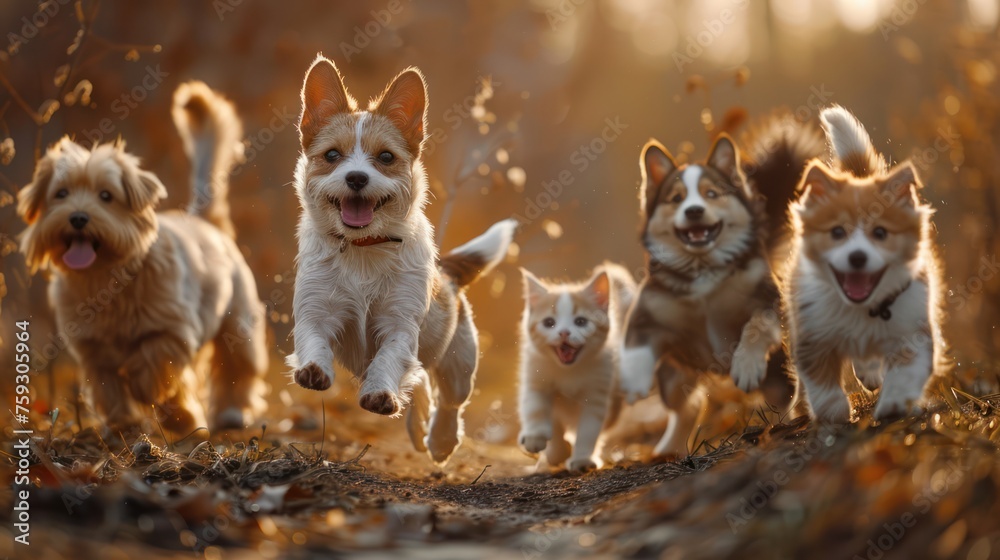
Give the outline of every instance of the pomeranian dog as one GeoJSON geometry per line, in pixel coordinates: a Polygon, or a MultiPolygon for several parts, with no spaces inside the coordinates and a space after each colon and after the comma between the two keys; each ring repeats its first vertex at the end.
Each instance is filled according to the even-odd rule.
{"type": "Polygon", "coordinates": [[[331,61],[319,55],[307,73],[301,95],[303,107],[300,126],[301,154],[295,172],[295,187],[302,209],[298,230],[297,273],[293,306],[295,351],[288,359],[294,381],[306,389],[325,390],[333,384],[335,360],[360,380],[359,403],[367,411],[395,417],[413,396],[407,424],[413,445],[439,463],[446,461],[458,446],[462,433],[461,413],[471,393],[479,355],[477,333],[463,288],[498,264],[506,254],[516,226],[515,220],[500,221],[479,237],[438,259],[430,222],[424,214],[428,187],[420,152],[426,137],[427,92],[422,74],[414,67],[399,74],[379,97],[362,109],[346,90],[338,70],[331,61]]]}
{"type": "Polygon", "coordinates": [[[163,184],[118,142],[86,149],[65,136],[40,159],[31,183],[18,193],[18,212],[27,224],[20,247],[33,271],[44,267],[52,270],[49,294],[59,331],[79,365],[92,402],[111,427],[135,425],[148,415],[150,405],[165,428],[183,434],[207,423],[200,397],[202,383],[194,364],[203,364],[202,351],[211,364],[210,425],[215,428],[243,428],[265,409],[261,379],[267,367],[263,310],[251,272],[235,242],[226,199],[230,170],[242,152],[241,125],[231,103],[198,81],[181,85],[174,96],[174,118],[193,166],[194,197],[188,211],[154,212],[159,201],[168,195],[163,184]],[[93,301],[101,301],[100,309],[94,312],[93,301]]]}
{"type": "Polygon", "coordinates": [[[754,126],[744,138],[745,156],[729,136],[722,134],[716,139],[705,164],[679,165],[661,144],[652,139],[641,152],[641,240],[646,253],[647,273],[629,317],[622,359],[622,385],[629,403],[646,396],[657,378],[661,397],[668,410],[668,427],[653,451],[656,456],[686,456],[689,440],[706,408],[704,372],[727,374],[744,392],[762,388],[764,397],[772,405],[787,410],[794,400],[795,384],[786,371],[781,332],[779,293],[772,272],[772,256],[781,242],[787,205],[807,162],[825,149],[818,129],[798,123],[789,114],[777,113],[754,126]]]}
{"type": "Polygon", "coordinates": [[[788,322],[790,351],[814,418],[846,424],[853,414],[844,384],[856,386],[858,380],[870,390],[882,387],[874,413],[877,420],[918,412],[924,400],[924,390],[933,372],[946,367],[940,326],[941,272],[933,241],[931,217],[934,211],[917,196],[922,183],[909,160],[891,168],[877,151],[864,127],[847,110],[835,105],[820,113],[832,153],[829,166],[818,160],[811,162],[801,181],[801,195],[791,208],[795,236],[783,293],[788,322]]]}
{"type": "Polygon", "coordinates": [[[529,453],[545,452],[547,462],[554,467],[564,463],[570,472],[581,472],[600,467],[600,438],[603,428],[614,423],[622,406],[618,387],[620,354],[625,317],[636,293],[636,284],[630,273],[620,266],[607,262],[596,269],[590,280],[580,284],[558,284],[543,282],[523,268],[525,308],[521,328],[520,400],[519,409],[521,422],[520,445],[529,453]],[[566,433],[576,434],[572,445],[566,440],[566,433]]]}

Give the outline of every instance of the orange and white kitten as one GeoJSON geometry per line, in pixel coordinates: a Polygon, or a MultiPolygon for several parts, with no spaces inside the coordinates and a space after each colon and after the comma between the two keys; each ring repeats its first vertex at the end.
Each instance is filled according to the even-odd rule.
{"type": "Polygon", "coordinates": [[[602,429],[613,424],[622,406],[618,388],[620,351],[626,314],[635,296],[636,285],[630,273],[621,266],[605,263],[597,268],[589,280],[576,284],[557,284],[544,282],[523,268],[526,306],[522,322],[522,341],[519,407],[521,423],[520,444],[528,453],[545,452],[549,465],[556,466],[565,462],[567,470],[581,472],[600,467],[600,438],[602,429]],[[572,446],[566,439],[566,434],[576,432],[572,446]]]}

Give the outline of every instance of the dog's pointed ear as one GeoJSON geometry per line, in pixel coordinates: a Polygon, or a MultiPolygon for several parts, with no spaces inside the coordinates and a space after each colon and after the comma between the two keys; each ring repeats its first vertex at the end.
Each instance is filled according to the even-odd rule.
{"type": "Polygon", "coordinates": [[[425,138],[427,115],[427,95],[426,84],[422,74],[417,68],[408,68],[398,75],[389,85],[376,103],[374,112],[388,118],[396,128],[400,130],[412,153],[418,156],[425,138]]]}
{"type": "Polygon", "coordinates": [[[52,148],[38,162],[31,182],[20,190],[17,195],[17,212],[26,224],[30,225],[36,222],[39,218],[43,209],[45,199],[54,175],[56,157],[53,152],[56,148],[52,148]]]}
{"type": "Polygon", "coordinates": [[[149,207],[153,207],[162,199],[167,197],[166,188],[154,173],[141,169],[136,165],[126,165],[122,164],[122,184],[127,203],[133,211],[142,211],[149,207]]]}
{"type": "Polygon", "coordinates": [[[640,203],[647,212],[651,212],[664,181],[671,173],[677,169],[677,164],[668,151],[661,143],[654,139],[650,139],[643,148],[640,159],[640,167],[642,171],[642,179],[640,203]]]}
{"type": "Polygon", "coordinates": [[[524,281],[524,296],[530,306],[536,304],[544,295],[548,294],[548,288],[532,273],[524,268],[520,268],[521,273],[524,281]]]}
{"type": "Polygon", "coordinates": [[[893,204],[901,206],[916,207],[919,203],[919,199],[916,193],[923,187],[915,168],[911,162],[907,160],[890,170],[885,178],[879,181],[879,186],[881,191],[886,194],[893,204]]]}
{"type": "Polygon", "coordinates": [[[737,176],[740,169],[740,160],[738,151],[732,139],[725,133],[721,133],[717,138],[714,143],[707,161],[708,165],[722,173],[726,177],[732,180],[737,176]]]}
{"type": "Polygon", "coordinates": [[[834,176],[834,173],[824,164],[818,160],[813,160],[808,166],[804,174],[798,190],[802,193],[802,197],[800,201],[805,205],[812,201],[819,201],[835,193],[840,188],[841,184],[834,176]]]}
{"type": "Polygon", "coordinates": [[[301,93],[302,113],[299,127],[300,139],[303,149],[308,146],[322,127],[333,115],[351,111],[355,108],[356,104],[347,92],[338,69],[332,61],[319,55],[307,71],[301,93]]]}
{"type": "Polygon", "coordinates": [[[606,270],[602,270],[592,277],[585,289],[604,312],[608,312],[610,304],[610,281],[606,270]]]}

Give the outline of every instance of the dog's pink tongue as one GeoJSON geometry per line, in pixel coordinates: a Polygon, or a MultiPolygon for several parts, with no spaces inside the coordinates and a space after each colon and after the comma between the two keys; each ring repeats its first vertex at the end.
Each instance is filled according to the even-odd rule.
{"type": "Polygon", "coordinates": [[[854,301],[863,301],[869,296],[874,288],[874,279],[873,275],[864,273],[848,273],[844,275],[842,283],[842,288],[847,296],[854,301]]]}
{"type": "Polygon", "coordinates": [[[63,254],[62,259],[64,263],[70,268],[75,270],[84,269],[92,265],[96,259],[96,253],[91,241],[80,239],[73,240],[68,250],[63,254]]]}
{"type": "Polygon", "coordinates": [[[365,227],[373,221],[375,201],[359,197],[349,197],[342,200],[341,209],[342,218],[345,224],[352,227],[365,227]]]}

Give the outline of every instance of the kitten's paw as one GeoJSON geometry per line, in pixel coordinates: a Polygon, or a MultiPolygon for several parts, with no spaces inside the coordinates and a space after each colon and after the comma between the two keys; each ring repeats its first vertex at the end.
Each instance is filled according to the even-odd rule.
{"type": "Polygon", "coordinates": [[[550,438],[545,435],[536,433],[530,434],[522,433],[519,437],[519,442],[522,448],[529,453],[533,454],[542,452],[545,448],[550,438]]]}
{"type": "Polygon", "coordinates": [[[304,388],[319,391],[324,391],[330,388],[332,385],[333,378],[325,373],[320,366],[314,362],[310,362],[304,366],[296,369],[293,373],[293,380],[299,385],[304,388]]]}
{"type": "Polygon", "coordinates": [[[767,368],[767,362],[765,356],[752,353],[747,351],[741,346],[735,350],[732,360],[730,373],[733,380],[737,387],[745,392],[749,392],[758,389],[766,374],[767,368]]]}
{"type": "Polygon", "coordinates": [[[582,458],[572,458],[566,462],[566,466],[567,470],[574,474],[579,474],[598,469],[601,466],[593,458],[587,457],[582,458]]]}
{"type": "Polygon", "coordinates": [[[388,391],[379,391],[361,395],[359,399],[359,404],[364,409],[377,414],[388,416],[396,415],[401,409],[401,405],[397,397],[392,393],[388,391]]]}

